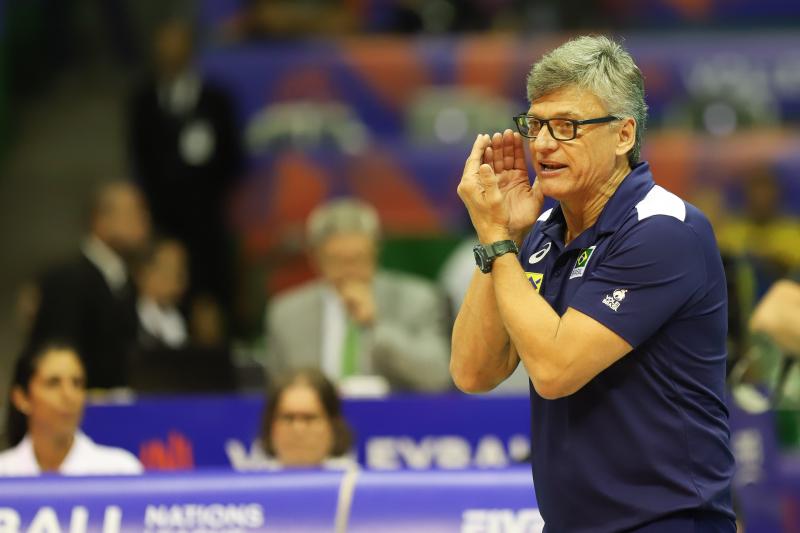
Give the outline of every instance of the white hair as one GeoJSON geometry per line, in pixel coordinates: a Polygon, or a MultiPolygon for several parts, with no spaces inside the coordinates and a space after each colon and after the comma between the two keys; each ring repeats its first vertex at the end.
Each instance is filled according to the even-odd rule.
{"type": "Polygon", "coordinates": [[[630,55],[620,44],[605,36],[581,36],[567,42],[543,56],[532,68],[527,79],[527,96],[531,103],[538,98],[551,92],[569,86],[574,86],[591,91],[603,102],[609,114],[622,118],[631,116],[635,121],[635,143],[627,155],[631,166],[639,161],[643,134],[646,126],[647,106],[644,100],[644,84],[641,72],[630,55]]]}
{"type": "Polygon", "coordinates": [[[343,233],[363,233],[377,241],[380,236],[380,221],[376,210],[371,206],[359,200],[347,198],[330,201],[315,208],[309,216],[306,228],[307,243],[312,248],[317,248],[330,236],[343,233]]]}

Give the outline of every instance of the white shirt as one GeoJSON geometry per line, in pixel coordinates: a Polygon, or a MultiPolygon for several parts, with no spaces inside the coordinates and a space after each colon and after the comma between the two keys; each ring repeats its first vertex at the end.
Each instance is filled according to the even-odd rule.
{"type": "MultiPolygon", "coordinates": [[[[143,473],[143,467],[136,457],[126,450],[96,444],[87,436],[79,431],[75,435],[73,443],[67,455],[59,468],[58,473],[63,475],[72,476],[105,475],[131,475],[143,473]]],[[[41,470],[36,460],[32,442],[27,434],[18,445],[0,453],[0,476],[9,476],[22,477],[37,476],[41,474],[41,470]]]]}
{"type": "Polygon", "coordinates": [[[179,311],[173,307],[161,307],[154,300],[142,297],[137,304],[137,309],[140,325],[146,332],[169,347],[175,349],[179,348],[186,344],[188,336],[185,320],[179,311]]]}
{"type": "Polygon", "coordinates": [[[83,242],[82,251],[89,261],[93,263],[101,273],[112,292],[116,292],[125,286],[128,278],[128,273],[127,268],[122,258],[100,239],[94,236],[90,236],[83,242]]]}

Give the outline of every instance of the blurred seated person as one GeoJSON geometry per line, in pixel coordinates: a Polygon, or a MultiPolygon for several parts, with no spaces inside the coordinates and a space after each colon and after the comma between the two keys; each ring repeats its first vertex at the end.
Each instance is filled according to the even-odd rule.
{"type": "Polygon", "coordinates": [[[776,177],[767,169],[758,169],[746,178],[744,185],[744,196],[745,206],[744,213],[737,217],[722,217],[715,229],[721,251],[738,256],[744,254],[752,259],[758,283],[757,292],[761,296],[774,281],[785,276],[790,272],[800,267],[800,220],[786,214],[781,203],[783,195],[780,184],[776,177]]]}
{"type": "MultiPolygon", "coordinates": [[[[753,260],[750,256],[727,249],[722,249],[721,256],[725,274],[728,299],[728,359],[727,372],[730,379],[732,369],[740,365],[732,385],[738,384],[739,380],[745,378],[749,381],[753,376],[746,376],[745,371],[752,362],[746,355],[749,349],[749,336],[748,320],[753,310],[757,287],[757,281],[753,260]]],[[[719,232],[725,225],[726,214],[722,196],[718,188],[705,185],[701,185],[691,193],[691,203],[700,209],[708,218],[719,241],[719,232]]]]}
{"type": "Polygon", "coordinates": [[[750,321],[751,331],[766,333],[786,352],[800,359],[800,270],[793,276],[780,280],[773,285],[756,307],[750,321]]]}
{"type": "MultiPolygon", "coordinates": [[[[476,268],[473,248],[478,242],[477,236],[469,236],[457,245],[441,266],[438,276],[438,282],[447,296],[450,306],[451,316],[455,317],[463,302],[476,268]]],[[[530,380],[524,365],[519,365],[515,371],[504,381],[487,394],[500,395],[529,394],[530,380]]]]}
{"type": "Polygon", "coordinates": [[[187,254],[185,248],[179,241],[171,239],[160,239],[153,243],[137,271],[137,285],[139,292],[137,307],[139,323],[139,345],[144,348],[163,347],[177,349],[186,346],[189,337],[186,321],[179,307],[187,288],[188,280],[187,254]]]}
{"type": "Polygon", "coordinates": [[[217,307],[210,302],[203,308],[202,299],[194,299],[186,320],[184,305],[189,279],[187,250],[180,241],[169,238],[159,238],[152,243],[136,270],[136,278],[139,295],[137,304],[138,322],[138,335],[137,350],[129,359],[128,374],[130,387],[138,392],[165,393],[221,392],[235,389],[235,378],[228,345],[220,325],[222,321],[217,307]]]}
{"type": "Polygon", "coordinates": [[[777,281],[757,304],[750,320],[751,333],[764,335],[768,338],[768,342],[774,344],[780,353],[777,361],[760,361],[761,370],[772,384],[774,391],[773,403],[785,407],[789,406],[795,408],[800,407],[800,366],[797,361],[800,357],[800,270],[792,275],[777,281]]]}
{"type": "Polygon", "coordinates": [[[44,473],[57,473],[65,475],[111,475],[140,474],[143,469],[138,460],[128,451],[96,444],[79,429],[85,406],[86,392],[86,375],[78,353],[70,345],[54,342],[27,349],[16,362],[10,392],[9,412],[7,418],[6,436],[12,448],[0,453],[0,476],[34,476],[44,473]]]}
{"type": "Polygon", "coordinates": [[[63,339],[73,344],[82,356],[89,388],[108,388],[126,386],[128,381],[126,371],[127,359],[136,342],[137,326],[135,292],[130,274],[131,264],[148,243],[150,227],[149,213],[137,188],[129,182],[114,181],[101,186],[94,195],[91,208],[89,233],[81,246],[81,254],[73,260],[50,269],[38,282],[40,299],[27,344],[36,345],[53,338],[63,339]]]}
{"type": "Polygon", "coordinates": [[[278,374],[288,368],[313,367],[321,369],[328,377],[346,388],[354,376],[378,376],[384,378],[392,390],[429,391],[447,390],[450,385],[448,366],[449,349],[445,301],[435,286],[424,280],[408,275],[378,270],[377,263],[380,227],[377,212],[370,206],[355,199],[339,199],[317,207],[308,218],[306,231],[310,257],[320,278],[279,294],[268,307],[266,322],[267,348],[267,368],[271,374],[278,374]]]}
{"type": "Polygon", "coordinates": [[[357,465],[351,453],[352,433],[342,413],[340,399],[334,386],[319,370],[311,368],[296,370],[279,377],[269,389],[262,424],[260,440],[264,454],[263,468],[320,467],[334,469],[343,469],[357,465]]]}

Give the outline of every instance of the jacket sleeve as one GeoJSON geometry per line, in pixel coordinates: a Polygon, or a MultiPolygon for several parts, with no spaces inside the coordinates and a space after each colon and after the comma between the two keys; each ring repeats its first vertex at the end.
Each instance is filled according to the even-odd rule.
{"type": "MultiPolygon", "coordinates": [[[[384,304],[384,308],[391,306],[392,312],[379,317],[372,329],[372,360],[376,371],[387,378],[395,390],[442,391],[452,387],[449,372],[449,338],[446,301],[433,285],[414,280],[405,282],[392,293],[390,302],[384,304]]],[[[377,295],[384,298],[390,295],[377,295]]]]}

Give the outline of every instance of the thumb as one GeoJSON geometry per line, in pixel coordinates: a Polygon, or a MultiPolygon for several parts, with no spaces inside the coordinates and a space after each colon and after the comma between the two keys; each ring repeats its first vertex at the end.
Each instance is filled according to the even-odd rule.
{"type": "Polygon", "coordinates": [[[499,200],[501,196],[498,184],[498,179],[491,166],[487,164],[482,164],[479,168],[479,180],[484,190],[487,200],[494,201],[499,200]]]}

